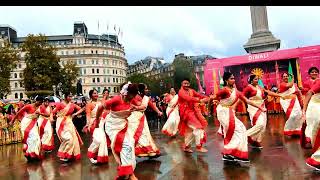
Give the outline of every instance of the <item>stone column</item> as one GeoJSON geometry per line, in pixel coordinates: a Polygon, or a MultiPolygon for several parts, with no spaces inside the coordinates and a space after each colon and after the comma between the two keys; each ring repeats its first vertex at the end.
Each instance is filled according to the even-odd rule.
{"type": "Polygon", "coordinates": [[[276,50],[280,48],[280,40],[275,38],[271,32],[270,31],[268,26],[268,22],[266,6],[251,6],[250,9],[251,13],[252,29],[253,33],[248,41],[244,46],[245,50],[249,53],[258,53],[276,50]]]}

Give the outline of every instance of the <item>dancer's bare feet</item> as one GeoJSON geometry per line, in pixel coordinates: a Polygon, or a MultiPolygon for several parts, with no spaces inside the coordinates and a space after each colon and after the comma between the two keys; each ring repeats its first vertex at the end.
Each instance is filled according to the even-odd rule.
{"type": "Polygon", "coordinates": [[[197,147],[197,151],[200,152],[204,153],[208,152],[208,150],[202,147],[199,149],[197,147]]]}
{"type": "Polygon", "coordinates": [[[185,152],[192,153],[193,153],[192,149],[190,148],[185,148],[183,149],[185,152]]]}
{"type": "Polygon", "coordinates": [[[133,173],[130,177],[130,180],[138,180],[138,179],[133,173]]]}

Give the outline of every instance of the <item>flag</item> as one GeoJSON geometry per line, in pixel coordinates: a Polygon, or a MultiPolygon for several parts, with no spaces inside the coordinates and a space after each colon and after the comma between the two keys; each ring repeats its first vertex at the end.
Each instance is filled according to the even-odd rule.
{"type": "Polygon", "coordinates": [[[119,37],[120,32],[120,28],[119,26],[118,35],[119,37]]]}
{"type": "Polygon", "coordinates": [[[200,79],[198,73],[195,74],[198,86],[199,92],[202,93],[204,92],[200,82],[200,79]]]}
{"type": "Polygon", "coordinates": [[[279,70],[277,60],[275,63],[276,77],[276,81],[278,89],[280,86],[280,81],[279,74],[279,70]]]}
{"type": "Polygon", "coordinates": [[[218,69],[219,82],[220,88],[221,90],[223,87],[223,83],[224,85],[223,79],[220,73],[220,69],[218,69]]]}
{"type": "Polygon", "coordinates": [[[296,60],[296,64],[297,74],[298,87],[300,88],[304,87],[302,85],[302,80],[301,76],[300,65],[299,66],[298,60],[296,60]]]}
{"type": "Polygon", "coordinates": [[[263,89],[264,87],[264,86],[263,82],[259,77],[258,84],[258,85],[262,87],[263,89]]]}
{"type": "Polygon", "coordinates": [[[293,72],[290,60],[289,62],[288,73],[289,77],[288,78],[288,82],[291,82],[292,80],[292,76],[290,75],[293,75],[293,72]]]}
{"type": "Polygon", "coordinates": [[[116,33],[116,25],[114,25],[114,30],[116,33]]]}
{"type": "Polygon", "coordinates": [[[213,76],[214,90],[214,94],[218,92],[218,85],[216,81],[217,81],[216,72],[214,68],[213,70],[213,76]]]}

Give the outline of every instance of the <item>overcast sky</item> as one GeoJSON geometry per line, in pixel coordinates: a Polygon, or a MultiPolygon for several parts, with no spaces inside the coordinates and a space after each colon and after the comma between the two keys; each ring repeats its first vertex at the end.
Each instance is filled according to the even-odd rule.
{"type": "MultiPolygon", "coordinates": [[[[109,33],[114,33],[113,29],[114,25],[122,30],[124,35],[120,38],[120,42],[124,45],[127,59],[130,64],[147,56],[163,57],[166,62],[171,62],[175,54],[184,53],[187,55],[195,55],[208,54],[219,58],[224,57],[247,54],[242,45],[246,43],[252,32],[250,12],[250,7],[246,6],[238,7],[225,7],[221,6],[217,7],[151,7],[80,7],[6,7],[1,6],[0,9],[1,24],[9,24],[17,30],[18,36],[25,36],[30,33],[43,33],[47,35],[61,35],[73,33],[73,23],[76,21],[84,21],[88,28],[90,34],[107,33],[107,24],[109,24],[109,33]],[[100,27],[98,32],[98,20],[100,27]]],[[[320,7],[285,7],[267,7],[269,23],[269,28],[276,38],[281,39],[281,48],[283,49],[320,44],[320,24],[318,21],[320,18],[320,7]]]]}

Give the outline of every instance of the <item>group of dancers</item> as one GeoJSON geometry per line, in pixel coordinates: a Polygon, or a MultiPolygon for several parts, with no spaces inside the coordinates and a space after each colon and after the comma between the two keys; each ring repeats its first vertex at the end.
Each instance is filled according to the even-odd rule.
{"type": "MultiPolygon", "coordinates": [[[[302,93],[294,82],[294,77],[287,73],[283,73],[279,94],[269,91],[258,85],[259,77],[253,74],[249,76],[248,81],[249,85],[241,92],[236,89],[234,75],[228,71],[223,74],[224,87],[215,94],[208,96],[201,94],[190,88],[190,80],[186,78],[181,83],[181,87],[177,95],[173,87],[165,97],[168,106],[166,112],[168,118],[162,129],[163,133],[169,136],[176,136],[178,132],[184,137],[183,150],[188,153],[193,153],[192,144],[195,143],[197,152],[204,153],[208,151],[204,146],[208,137],[205,130],[208,124],[201,112],[200,104],[211,103],[216,104],[217,119],[220,123],[218,133],[224,137],[223,157],[224,161],[248,163],[248,142],[253,148],[262,149],[261,143],[266,129],[267,117],[264,101],[267,95],[281,98],[280,102],[287,118],[284,129],[284,134],[288,136],[300,135],[302,146],[306,148],[314,147],[314,154],[306,160],[308,165],[320,170],[320,145],[319,118],[320,88],[320,81],[317,80],[319,71],[315,66],[309,69],[310,78],[302,91],[307,95],[303,101],[302,93]],[[247,130],[243,123],[235,115],[235,108],[240,99],[247,104],[252,127],[247,130]],[[288,81],[290,75],[293,82],[288,81]]],[[[35,103],[26,105],[18,111],[13,120],[21,120],[21,128],[23,139],[23,149],[27,160],[42,159],[44,152],[51,152],[54,148],[54,138],[51,123],[56,118],[56,131],[60,144],[57,155],[61,161],[66,162],[81,159],[80,147],[84,144],[71,119],[86,110],[87,125],[82,130],[91,135],[91,143],[88,149],[87,156],[92,164],[98,164],[107,163],[109,159],[108,149],[111,149],[114,159],[119,165],[117,169],[119,179],[137,179],[134,174],[136,163],[136,157],[143,157],[156,158],[161,155],[160,151],[153,139],[150,132],[145,112],[148,106],[161,116],[162,112],[153,104],[148,95],[149,90],[146,84],[137,84],[128,82],[121,86],[120,94],[109,99],[109,90],[104,89],[102,101],[98,101],[99,96],[97,90],[91,90],[89,94],[91,101],[83,108],[73,103],[71,93],[66,93],[63,102],[54,103],[54,109],[49,104],[49,100],[39,96],[35,98],[35,103]]]]}
{"type": "Polygon", "coordinates": [[[262,142],[267,123],[267,116],[265,104],[265,99],[269,96],[279,97],[281,106],[286,116],[286,121],[283,132],[288,137],[300,136],[300,141],[301,147],[308,149],[312,148],[313,154],[306,161],[307,165],[317,170],[320,170],[320,121],[318,117],[320,117],[320,80],[318,79],[319,71],[317,67],[311,67],[308,72],[310,78],[303,83],[303,87],[298,88],[293,75],[286,72],[282,74],[282,81],[277,93],[267,90],[259,85],[259,75],[251,74],[248,78],[248,84],[243,90],[243,92],[238,91],[235,86],[235,79],[233,74],[229,72],[225,72],[223,76],[224,87],[215,94],[209,96],[205,96],[196,92],[189,87],[190,83],[188,79],[183,80],[181,89],[179,91],[178,95],[172,96],[175,94],[168,95],[170,101],[168,105],[167,112],[168,119],[162,130],[163,133],[172,136],[179,131],[185,138],[184,147],[184,151],[189,152],[193,152],[190,145],[194,139],[197,151],[202,152],[208,152],[203,146],[206,140],[206,134],[204,130],[207,124],[203,119],[196,107],[196,103],[202,103],[211,102],[216,105],[217,120],[221,123],[218,132],[224,139],[223,155],[222,160],[230,162],[240,163],[246,163],[250,162],[248,156],[248,144],[255,149],[262,150],[262,142]],[[236,117],[235,112],[239,99],[247,104],[247,109],[251,122],[252,127],[247,129],[241,121],[236,117]]]}

